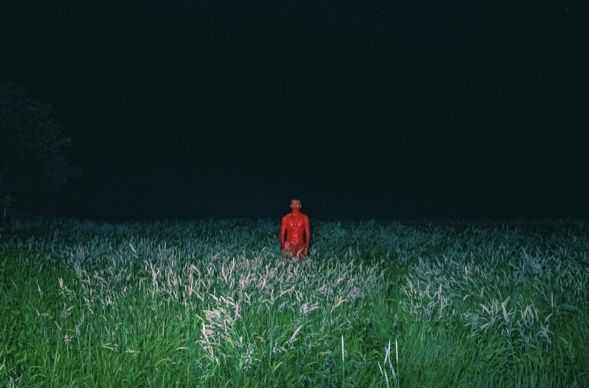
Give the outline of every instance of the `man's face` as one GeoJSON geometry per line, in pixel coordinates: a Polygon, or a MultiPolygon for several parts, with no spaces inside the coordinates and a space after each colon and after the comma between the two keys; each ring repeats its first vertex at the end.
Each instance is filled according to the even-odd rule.
{"type": "Polygon", "coordinates": [[[301,202],[298,200],[292,200],[290,206],[291,209],[294,210],[300,210],[301,206],[301,202]]]}

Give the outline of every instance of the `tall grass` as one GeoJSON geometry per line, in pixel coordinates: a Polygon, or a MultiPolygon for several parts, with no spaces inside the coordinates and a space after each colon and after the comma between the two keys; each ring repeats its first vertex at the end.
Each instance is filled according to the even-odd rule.
{"type": "Polygon", "coordinates": [[[8,386],[377,386],[587,386],[589,250],[585,223],[573,221],[469,224],[316,222],[311,256],[303,264],[286,264],[278,252],[276,223],[264,220],[241,220],[112,224],[55,220],[19,222],[13,229],[0,231],[0,384],[8,386]]]}

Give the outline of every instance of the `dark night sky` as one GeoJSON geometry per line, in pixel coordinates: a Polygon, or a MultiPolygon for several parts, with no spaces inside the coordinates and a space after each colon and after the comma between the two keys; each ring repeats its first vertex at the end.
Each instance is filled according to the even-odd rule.
{"type": "Polygon", "coordinates": [[[437,2],[255,1],[148,0],[119,2],[82,1],[66,3],[11,1],[0,6],[1,82],[11,81],[26,87],[30,95],[52,105],[57,119],[74,141],[73,155],[85,173],[53,205],[53,212],[96,218],[277,216],[287,211],[290,197],[299,197],[310,216],[354,218],[425,216],[501,217],[506,216],[588,216],[589,164],[587,7],[584,1],[437,2]]]}

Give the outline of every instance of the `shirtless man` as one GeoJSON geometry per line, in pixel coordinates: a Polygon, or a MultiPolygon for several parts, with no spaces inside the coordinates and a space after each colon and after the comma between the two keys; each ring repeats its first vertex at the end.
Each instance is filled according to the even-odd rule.
{"type": "Polygon", "coordinates": [[[310,232],[310,224],[308,216],[300,212],[301,206],[301,202],[297,199],[293,199],[290,204],[291,212],[283,216],[281,220],[280,231],[280,245],[282,252],[296,260],[301,261],[308,255],[309,251],[311,235],[310,232]]]}

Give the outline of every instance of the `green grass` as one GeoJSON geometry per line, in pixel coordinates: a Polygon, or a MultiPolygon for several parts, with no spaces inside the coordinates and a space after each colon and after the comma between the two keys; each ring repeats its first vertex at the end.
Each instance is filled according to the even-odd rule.
{"type": "Polygon", "coordinates": [[[459,223],[357,223],[315,222],[312,254],[305,263],[285,265],[278,252],[277,225],[273,222],[243,220],[101,224],[63,220],[20,221],[13,228],[0,231],[0,386],[142,386],[291,386],[312,387],[393,386],[588,387],[588,323],[589,247],[585,223],[576,221],[493,223],[471,225],[459,223]]]}

